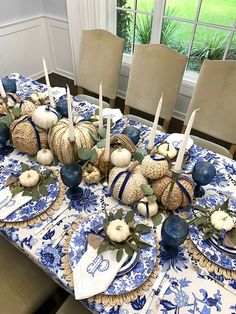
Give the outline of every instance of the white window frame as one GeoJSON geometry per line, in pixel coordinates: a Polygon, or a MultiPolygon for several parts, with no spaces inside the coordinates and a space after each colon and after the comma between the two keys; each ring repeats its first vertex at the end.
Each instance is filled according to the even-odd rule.
{"type": "MultiPolygon", "coordinates": [[[[193,29],[189,47],[188,56],[189,56],[191,50],[195,35],[197,26],[199,25],[219,29],[231,31],[224,55],[222,59],[225,59],[232,40],[233,36],[236,31],[236,19],[233,27],[232,27],[204,22],[198,20],[202,3],[202,0],[199,0],[196,11],[195,18],[193,19],[180,18],[172,16],[165,16],[164,13],[166,0],[154,0],[153,22],[152,26],[151,39],[150,43],[160,43],[162,24],[163,18],[168,18],[173,20],[185,22],[193,24],[193,29]]],[[[189,71],[185,71],[181,88],[180,93],[191,97],[192,93],[197,81],[199,74],[189,71]]],[[[116,0],[111,1],[107,0],[107,10],[108,20],[107,29],[112,32],[116,33],[116,22],[117,11],[116,0]]],[[[126,76],[129,75],[130,66],[132,62],[132,55],[126,54],[124,53],[123,57],[122,66],[122,74],[126,76]]],[[[127,11],[135,12],[135,9],[126,10],[127,11]]]]}

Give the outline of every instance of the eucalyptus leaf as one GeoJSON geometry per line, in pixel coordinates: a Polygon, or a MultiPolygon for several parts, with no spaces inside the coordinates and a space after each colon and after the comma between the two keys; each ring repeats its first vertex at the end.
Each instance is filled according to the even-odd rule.
{"type": "Polygon", "coordinates": [[[11,111],[12,114],[16,117],[20,117],[21,113],[21,108],[17,107],[19,108],[13,108],[11,111]]]}
{"type": "Polygon", "coordinates": [[[117,262],[120,262],[123,256],[124,252],[122,248],[121,248],[117,251],[116,258],[117,262]]]}
{"type": "Polygon", "coordinates": [[[155,194],[151,194],[153,195],[148,195],[147,198],[149,203],[154,203],[156,200],[157,199],[155,194]]]}
{"type": "Polygon", "coordinates": [[[153,195],[153,189],[147,184],[141,184],[141,188],[142,190],[145,194],[146,195],[153,195]]]}
{"type": "Polygon", "coordinates": [[[79,148],[78,151],[78,158],[84,160],[88,160],[90,159],[92,154],[90,149],[83,148],[79,148]]]}
{"type": "Polygon", "coordinates": [[[39,191],[42,196],[48,196],[48,194],[49,194],[47,189],[45,185],[42,183],[39,185],[39,191]]]}
{"type": "Polygon", "coordinates": [[[133,249],[132,250],[137,252],[138,250],[138,245],[137,247],[136,243],[132,242],[128,242],[129,246],[133,249]]]}
{"type": "Polygon", "coordinates": [[[110,245],[109,244],[107,241],[103,241],[100,245],[97,251],[98,256],[99,255],[103,252],[109,250],[110,245]]]}
{"type": "Polygon", "coordinates": [[[0,118],[0,122],[5,123],[9,128],[12,122],[12,118],[10,114],[9,114],[7,115],[6,115],[0,118]]]}
{"type": "Polygon", "coordinates": [[[128,243],[125,243],[125,252],[130,256],[132,256],[134,251],[133,250],[128,243]]]}
{"type": "Polygon", "coordinates": [[[32,194],[32,196],[35,200],[39,200],[40,198],[40,194],[38,190],[37,189],[36,187],[35,189],[33,189],[31,190],[32,194]]]}
{"type": "Polygon", "coordinates": [[[206,232],[203,236],[203,240],[206,240],[213,236],[214,232],[214,230],[213,230],[206,232]]]}
{"type": "Polygon", "coordinates": [[[17,177],[12,175],[8,177],[6,181],[6,185],[8,186],[12,184],[17,181],[17,177]]]}
{"type": "Polygon", "coordinates": [[[90,162],[93,163],[95,163],[98,157],[97,152],[95,149],[92,149],[91,152],[90,162]]]}
{"type": "Polygon", "coordinates": [[[121,219],[123,215],[123,209],[121,208],[119,209],[118,209],[114,216],[115,219],[121,219]]]}
{"type": "Polygon", "coordinates": [[[132,155],[132,159],[136,161],[141,162],[144,157],[140,152],[134,152],[132,155]]]}
{"type": "Polygon", "coordinates": [[[23,187],[19,186],[14,187],[11,191],[11,192],[13,196],[23,191],[23,187]]]}
{"type": "Polygon", "coordinates": [[[157,214],[151,217],[152,223],[153,221],[154,226],[157,226],[161,224],[164,216],[162,215],[164,214],[158,213],[157,214]]]}
{"type": "Polygon", "coordinates": [[[55,182],[55,178],[52,176],[50,176],[46,178],[43,180],[43,182],[45,185],[49,185],[55,182]]]}
{"type": "Polygon", "coordinates": [[[102,139],[105,139],[106,135],[106,129],[104,128],[99,128],[98,131],[98,133],[102,139]]]}
{"type": "Polygon", "coordinates": [[[143,224],[137,224],[135,228],[134,227],[134,232],[137,233],[142,233],[140,234],[150,232],[150,230],[151,228],[143,224]]]}
{"type": "Polygon", "coordinates": [[[105,146],[105,140],[101,140],[95,145],[99,148],[104,148],[105,146]]]}
{"type": "Polygon", "coordinates": [[[193,222],[194,225],[199,226],[204,224],[205,222],[206,224],[206,217],[205,216],[202,216],[195,218],[193,222]]]}
{"type": "Polygon", "coordinates": [[[226,212],[228,211],[229,202],[229,198],[222,204],[221,209],[222,210],[226,212]]]}
{"type": "Polygon", "coordinates": [[[95,133],[91,131],[89,131],[90,135],[95,142],[98,142],[100,140],[99,136],[95,133]]]}
{"type": "Polygon", "coordinates": [[[128,223],[133,221],[134,217],[134,212],[132,211],[128,211],[128,214],[127,212],[125,219],[127,223],[128,221],[128,223]]]}
{"type": "Polygon", "coordinates": [[[22,162],[21,163],[22,172],[27,171],[30,169],[29,165],[26,164],[22,162]]]}
{"type": "Polygon", "coordinates": [[[37,160],[36,156],[33,156],[28,154],[27,156],[29,160],[33,162],[37,162],[37,160]]]}

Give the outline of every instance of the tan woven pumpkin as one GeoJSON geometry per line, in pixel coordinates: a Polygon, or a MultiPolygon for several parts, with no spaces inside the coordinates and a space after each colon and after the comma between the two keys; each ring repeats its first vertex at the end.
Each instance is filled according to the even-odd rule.
{"type": "Polygon", "coordinates": [[[109,189],[114,198],[119,199],[122,203],[127,204],[132,204],[140,200],[145,195],[141,188],[141,184],[147,184],[147,179],[142,175],[141,170],[141,166],[134,163],[131,163],[129,167],[113,167],[109,174],[109,189]]]}
{"type": "Polygon", "coordinates": [[[13,122],[10,127],[13,145],[18,151],[32,155],[36,155],[37,152],[42,149],[47,147],[47,132],[35,126],[35,125],[30,116],[21,116],[21,117],[13,122]]]}
{"type": "Polygon", "coordinates": [[[166,175],[164,176],[154,181],[153,180],[152,187],[154,192],[157,198],[157,200],[161,202],[166,208],[170,210],[174,210],[180,207],[187,207],[191,202],[193,198],[194,192],[194,184],[191,178],[186,176],[180,176],[178,180],[178,183],[174,183],[173,188],[173,189],[170,195],[169,194],[170,189],[173,181],[172,177],[170,175],[166,175]],[[168,202],[168,198],[169,196],[169,200],[168,202]]]}
{"type": "Polygon", "coordinates": [[[143,175],[148,178],[153,179],[157,179],[163,176],[168,173],[169,168],[168,161],[162,156],[155,154],[154,156],[150,156],[150,155],[145,156],[143,160],[142,159],[141,170],[143,175]]]}
{"type": "Polygon", "coordinates": [[[93,124],[84,122],[79,122],[74,126],[75,134],[75,142],[69,142],[69,128],[68,119],[64,118],[56,123],[50,130],[48,136],[48,140],[49,146],[53,153],[58,159],[61,163],[68,164],[75,162],[77,159],[77,152],[79,148],[85,148],[90,149],[94,146],[94,142],[89,132],[96,134],[96,128],[93,124]]]}

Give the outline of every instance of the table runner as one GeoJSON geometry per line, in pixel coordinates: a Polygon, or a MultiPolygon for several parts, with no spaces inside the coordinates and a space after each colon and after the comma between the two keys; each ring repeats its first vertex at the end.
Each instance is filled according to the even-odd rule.
{"type": "MultiPolygon", "coordinates": [[[[40,224],[29,226],[23,229],[1,227],[0,232],[18,247],[64,288],[69,292],[73,294],[64,276],[62,268],[62,259],[65,254],[62,250],[62,242],[56,248],[52,248],[52,244],[60,233],[71,226],[75,220],[87,214],[109,208],[128,208],[128,206],[120,204],[110,196],[106,189],[100,185],[87,186],[82,184],[84,191],[82,198],[78,201],[73,201],[70,208],[66,212],[66,217],[63,221],[59,223],[42,237],[35,236],[34,232],[40,224]]],[[[218,285],[210,278],[204,275],[198,275],[193,266],[194,262],[191,257],[183,246],[179,250],[178,256],[168,262],[172,265],[165,278],[171,280],[172,284],[160,305],[158,313],[202,313],[206,314],[215,313],[236,313],[236,305],[235,296],[218,285]]],[[[204,160],[214,163],[218,173],[211,183],[205,189],[207,194],[202,198],[197,200],[197,203],[202,206],[207,205],[213,206],[222,202],[227,198],[219,192],[224,192],[230,195],[236,195],[236,162],[227,158],[193,145],[189,152],[188,159],[184,171],[189,174],[197,161],[204,160]]],[[[89,307],[94,313],[123,314],[139,313],[146,302],[146,294],[127,304],[125,303],[121,306],[107,306],[93,302],[84,301],[85,305],[89,307]]],[[[22,97],[29,96],[34,92],[44,92],[46,89],[44,85],[23,76],[17,74],[13,74],[8,77],[17,79],[17,94],[22,97]]],[[[113,130],[113,134],[118,134],[127,125],[137,125],[141,132],[142,145],[147,144],[147,135],[150,129],[133,121],[129,121],[123,117],[116,125],[113,130]]],[[[15,159],[29,163],[31,162],[25,154],[20,153],[14,150],[11,154],[9,148],[9,155],[5,157],[0,153],[0,169],[15,159]]],[[[76,110],[79,110],[82,115],[87,118],[93,113],[96,107],[86,102],[76,99],[76,110]]],[[[236,281],[231,279],[227,280],[222,276],[211,275],[217,279],[228,284],[236,291],[236,281]]],[[[156,135],[155,144],[162,141],[169,135],[165,134],[156,135]]],[[[156,230],[158,236],[160,239],[160,225],[156,230]]],[[[236,201],[232,200],[232,204],[236,209],[236,201]]],[[[163,256],[161,256],[161,263],[166,262],[163,256]]]]}

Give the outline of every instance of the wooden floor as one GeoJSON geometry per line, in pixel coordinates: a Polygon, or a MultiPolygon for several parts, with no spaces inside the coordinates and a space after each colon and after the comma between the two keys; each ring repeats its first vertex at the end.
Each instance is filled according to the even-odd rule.
{"type": "MultiPolygon", "coordinates": [[[[54,73],[53,73],[49,75],[50,77],[50,82],[52,86],[65,87],[67,83],[68,84],[72,95],[77,95],[77,87],[75,86],[73,81],[67,78],[54,73]]],[[[182,129],[183,123],[184,122],[177,119],[173,118],[172,117],[168,131],[170,133],[180,133],[182,129]]],[[[204,134],[200,132],[193,130],[192,129],[192,134],[206,139],[216,143],[225,147],[228,149],[230,145],[229,143],[216,139],[210,136],[204,134]]],[[[155,117],[148,114],[142,113],[137,110],[131,110],[131,114],[136,114],[144,118],[153,121],[155,117]]],[[[124,99],[117,97],[116,104],[116,108],[120,108],[120,109],[123,113],[124,105],[124,99]]],[[[45,81],[44,77],[38,80],[39,82],[45,83],[45,81]]],[[[236,160],[236,152],[234,155],[234,160],[236,160]]],[[[160,119],[160,123],[163,123],[162,119],[160,119]]],[[[88,94],[92,94],[90,93],[88,92],[88,94]]]]}

